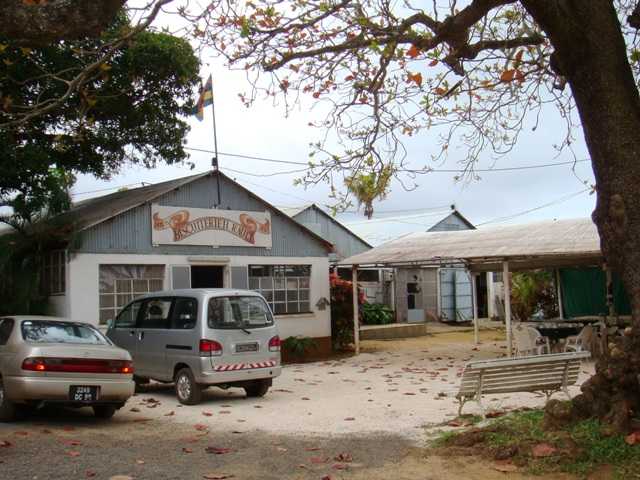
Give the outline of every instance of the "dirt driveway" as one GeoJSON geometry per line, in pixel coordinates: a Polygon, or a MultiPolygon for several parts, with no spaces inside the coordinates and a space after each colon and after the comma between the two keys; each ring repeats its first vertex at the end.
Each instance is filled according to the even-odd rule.
{"type": "MultiPolygon", "coordinates": [[[[179,406],[170,387],[158,385],[132,398],[111,422],[98,422],[86,411],[44,411],[25,422],[0,425],[0,478],[15,479],[93,478],[108,479],[117,474],[139,479],[196,479],[210,477],[246,479],[309,478],[408,479],[422,478],[436,480],[451,478],[453,465],[457,465],[459,478],[495,478],[504,478],[489,466],[486,475],[475,461],[425,459],[422,448],[428,432],[454,416],[457,410],[456,401],[437,395],[455,388],[464,360],[497,357],[504,352],[502,340],[494,333],[484,333],[482,347],[473,350],[468,334],[454,333],[405,340],[366,342],[360,356],[335,361],[287,366],[267,396],[261,399],[247,399],[241,390],[209,389],[201,406],[179,406]]],[[[493,407],[503,409],[544,404],[544,396],[521,394],[488,399],[493,407]]],[[[587,375],[591,367],[586,365],[583,375],[587,375]]]]}

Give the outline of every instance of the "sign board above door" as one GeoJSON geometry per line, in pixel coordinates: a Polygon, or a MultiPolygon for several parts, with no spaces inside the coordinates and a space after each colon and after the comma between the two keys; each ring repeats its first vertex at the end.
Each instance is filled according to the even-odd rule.
{"type": "Polygon", "coordinates": [[[151,208],[152,236],[152,244],[157,245],[195,245],[218,246],[238,246],[272,248],[271,217],[269,212],[254,212],[210,209],[164,206],[153,204],[151,208]]]}

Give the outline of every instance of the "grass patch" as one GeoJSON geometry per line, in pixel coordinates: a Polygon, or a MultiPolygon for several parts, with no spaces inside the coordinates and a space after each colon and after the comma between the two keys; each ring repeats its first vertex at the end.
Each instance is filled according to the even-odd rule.
{"type": "Polygon", "coordinates": [[[481,428],[470,428],[462,431],[442,433],[432,444],[436,448],[456,446],[489,458],[501,459],[510,458],[512,462],[531,473],[538,474],[560,471],[584,476],[604,465],[611,465],[615,472],[615,478],[624,479],[640,479],[640,445],[631,446],[625,443],[623,436],[606,434],[597,420],[591,419],[578,422],[561,431],[547,431],[542,428],[544,413],[541,409],[513,413],[496,419],[481,428]],[[541,444],[548,444],[556,450],[548,456],[538,457],[533,455],[533,448],[541,444]]]}

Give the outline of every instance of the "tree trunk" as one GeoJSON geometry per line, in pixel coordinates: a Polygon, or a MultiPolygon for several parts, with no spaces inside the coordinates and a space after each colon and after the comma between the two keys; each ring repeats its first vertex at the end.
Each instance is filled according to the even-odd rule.
{"type": "Polygon", "coordinates": [[[608,265],[620,275],[630,298],[632,308],[633,328],[627,329],[624,336],[610,345],[609,353],[598,362],[595,375],[582,386],[583,396],[576,402],[621,430],[627,430],[633,417],[640,413],[640,388],[638,374],[640,370],[640,197],[637,193],[640,185],[640,98],[627,57],[626,46],[612,0],[521,0],[525,7],[548,35],[554,48],[553,67],[568,80],[577,105],[596,180],[597,202],[593,217],[599,232],[603,254],[608,265]]]}

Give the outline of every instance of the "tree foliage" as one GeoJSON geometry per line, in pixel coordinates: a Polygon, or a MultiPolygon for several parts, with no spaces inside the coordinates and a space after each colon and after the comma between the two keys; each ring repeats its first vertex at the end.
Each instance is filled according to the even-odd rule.
{"type": "MultiPolygon", "coordinates": [[[[162,160],[172,164],[188,158],[182,146],[189,127],[182,117],[190,113],[191,99],[198,77],[199,63],[187,41],[160,32],[142,32],[114,52],[109,61],[101,64],[77,92],[71,93],[55,108],[31,119],[28,123],[0,130],[0,205],[11,205],[19,217],[28,218],[27,211],[36,212],[54,196],[66,190],[72,182],[73,174],[86,173],[107,179],[125,163],[137,163],[150,167],[162,160]]],[[[72,80],[78,71],[95,61],[93,52],[112,42],[130,28],[128,21],[123,16],[98,39],[64,42],[37,48],[20,47],[5,40],[0,42],[1,119],[8,120],[13,114],[36,104],[45,105],[66,95],[68,86],[65,79],[72,80]],[[56,72],[55,78],[42,72],[56,72]]]]}

